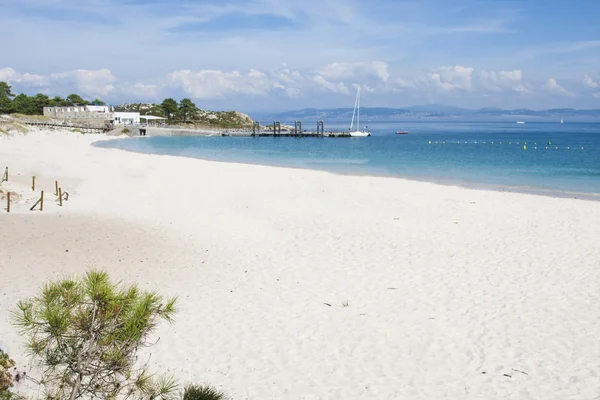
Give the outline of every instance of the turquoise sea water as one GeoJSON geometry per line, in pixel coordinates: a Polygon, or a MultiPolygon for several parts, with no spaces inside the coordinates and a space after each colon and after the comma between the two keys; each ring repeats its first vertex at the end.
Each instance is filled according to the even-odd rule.
{"type": "MultiPolygon", "coordinates": [[[[387,122],[368,124],[373,136],[365,138],[287,138],[217,137],[146,137],[100,142],[98,146],[145,153],[191,157],[210,160],[315,169],[348,174],[393,176],[461,185],[557,194],[572,192],[594,197],[600,194],[600,123],[527,123],[522,125],[514,123],[469,122],[387,122]],[[396,130],[409,130],[409,135],[395,135],[396,130]]],[[[337,124],[326,124],[326,130],[345,130],[348,126],[337,124]]]]}

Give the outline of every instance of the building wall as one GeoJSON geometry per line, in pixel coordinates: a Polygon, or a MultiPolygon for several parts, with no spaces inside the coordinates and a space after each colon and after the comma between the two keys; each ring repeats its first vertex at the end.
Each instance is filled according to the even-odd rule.
{"type": "Polygon", "coordinates": [[[43,115],[49,117],[67,119],[81,119],[104,120],[108,120],[112,121],[114,118],[114,113],[110,112],[98,112],[90,111],[84,106],[73,106],[69,107],[43,107],[43,115]]]}
{"type": "Polygon", "coordinates": [[[115,124],[124,125],[135,125],[140,123],[140,113],[138,112],[115,112],[114,115],[114,122],[115,124]]]}
{"type": "MultiPolygon", "coordinates": [[[[84,106],[72,106],[70,107],[44,107],[43,112],[44,116],[65,120],[70,120],[75,124],[92,127],[104,127],[108,124],[112,124],[114,119],[114,112],[96,112],[90,111],[84,106]]],[[[104,110],[110,110],[107,106],[104,110]]]]}

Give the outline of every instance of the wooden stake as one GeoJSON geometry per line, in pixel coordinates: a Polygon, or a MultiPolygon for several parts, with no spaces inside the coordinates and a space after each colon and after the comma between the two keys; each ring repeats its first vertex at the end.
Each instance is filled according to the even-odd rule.
{"type": "Polygon", "coordinates": [[[5,169],[5,172],[3,176],[1,181],[0,182],[7,181],[9,180],[9,171],[7,166],[5,169]]]}
{"type": "Polygon", "coordinates": [[[7,212],[10,213],[10,194],[12,193],[8,192],[7,193],[7,212]]]}
{"type": "Polygon", "coordinates": [[[41,191],[41,196],[38,200],[30,209],[30,211],[33,211],[35,207],[37,207],[39,203],[40,207],[40,211],[43,211],[44,192],[45,191],[41,191]]]}
{"type": "Polygon", "coordinates": [[[59,193],[59,206],[63,207],[61,206],[63,205],[62,202],[63,198],[62,197],[62,188],[60,188],[58,189],[59,193]]]}
{"type": "Polygon", "coordinates": [[[59,192],[58,194],[59,189],[58,186],[58,181],[55,181],[55,196],[58,196],[59,192]]]}
{"type": "Polygon", "coordinates": [[[32,191],[35,191],[35,176],[33,176],[32,179],[32,191]]]}

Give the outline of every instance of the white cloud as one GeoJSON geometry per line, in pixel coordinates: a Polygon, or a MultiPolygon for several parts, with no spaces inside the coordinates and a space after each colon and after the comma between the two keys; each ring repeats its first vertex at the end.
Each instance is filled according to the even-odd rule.
{"type": "Polygon", "coordinates": [[[473,82],[473,73],[474,69],[469,67],[458,66],[443,66],[433,70],[420,72],[416,76],[408,77],[398,77],[392,80],[392,90],[396,91],[404,89],[411,89],[417,91],[429,92],[432,90],[444,93],[458,90],[467,91],[471,91],[474,89],[473,82]]]}
{"type": "Polygon", "coordinates": [[[397,86],[400,88],[413,88],[415,87],[415,83],[412,81],[408,81],[404,79],[400,78],[396,78],[394,82],[396,86],[397,86]]]}
{"type": "Polygon", "coordinates": [[[518,70],[506,71],[488,71],[484,70],[479,73],[479,78],[483,87],[496,92],[507,90],[511,90],[520,93],[529,93],[531,89],[529,85],[524,82],[522,71],[518,70]]]}
{"type": "Polygon", "coordinates": [[[464,67],[458,65],[453,67],[442,67],[439,69],[440,81],[446,84],[450,84],[453,88],[465,90],[472,90],[472,75],[474,68],[464,67]]]}
{"type": "Polygon", "coordinates": [[[596,89],[600,87],[600,84],[597,82],[593,80],[593,78],[586,74],[584,77],[583,82],[585,86],[589,88],[596,89]]]}
{"type": "Polygon", "coordinates": [[[138,82],[133,84],[125,84],[117,87],[118,92],[122,93],[129,97],[138,99],[141,101],[152,99],[153,100],[157,100],[161,91],[164,87],[164,85],[148,84],[138,82]]]}
{"type": "Polygon", "coordinates": [[[571,97],[575,97],[576,95],[572,92],[566,89],[557,83],[557,80],[554,78],[550,78],[541,86],[549,92],[553,94],[561,95],[571,97]]]}
{"type": "Polygon", "coordinates": [[[378,79],[386,83],[390,75],[388,69],[389,67],[387,63],[378,61],[373,61],[371,62],[342,62],[330,63],[318,71],[318,74],[328,79],[350,79],[358,77],[368,78],[367,77],[378,79]]]}
{"type": "Polygon", "coordinates": [[[350,92],[348,88],[344,82],[332,82],[326,79],[320,75],[316,75],[312,77],[312,81],[316,83],[321,87],[331,92],[336,93],[345,94],[349,94],[350,92]]]}
{"type": "Polygon", "coordinates": [[[43,85],[47,81],[44,77],[39,75],[26,73],[25,74],[21,74],[17,72],[13,69],[9,67],[4,68],[0,69],[0,81],[6,82],[10,84],[15,83],[21,84],[25,86],[39,86],[43,85]]]}
{"type": "Polygon", "coordinates": [[[222,98],[228,95],[238,94],[255,95],[265,95],[274,85],[266,74],[257,70],[251,70],[247,73],[241,73],[237,71],[227,72],[216,70],[202,70],[198,71],[184,70],[179,70],[168,75],[170,83],[176,87],[180,87],[189,95],[198,99],[203,99],[222,98]]]}
{"type": "Polygon", "coordinates": [[[52,81],[62,84],[72,85],[85,96],[96,97],[106,97],[114,91],[115,87],[112,83],[116,81],[116,78],[109,69],[91,70],[79,69],[77,70],[56,73],[52,73],[50,77],[52,81]]]}
{"type": "Polygon", "coordinates": [[[400,84],[403,87],[413,87],[418,88],[424,86],[433,88],[445,92],[455,90],[466,90],[468,91],[473,89],[472,78],[473,68],[464,67],[456,65],[458,66],[443,66],[427,73],[423,76],[420,76],[415,79],[412,85],[402,80],[396,82],[400,84]]]}

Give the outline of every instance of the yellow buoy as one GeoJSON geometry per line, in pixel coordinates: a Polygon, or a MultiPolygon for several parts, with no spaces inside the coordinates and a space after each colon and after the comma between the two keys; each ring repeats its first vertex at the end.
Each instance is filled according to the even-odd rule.
{"type": "Polygon", "coordinates": [[[523,146],[524,150],[526,150],[526,145],[523,146]]]}

